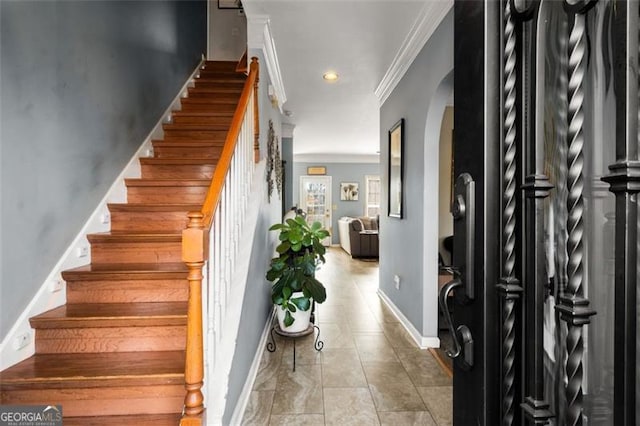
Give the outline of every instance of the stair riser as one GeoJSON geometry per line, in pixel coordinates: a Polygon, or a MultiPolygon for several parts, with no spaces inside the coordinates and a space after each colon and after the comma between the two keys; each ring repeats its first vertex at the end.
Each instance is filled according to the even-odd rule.
{"type": "Polygon", "coordinates": [[[215,166],[206,164],[200,165],[147,165],[143,164],[141,167],[143,178],[158,179],[211,179],[215,170],[215,166]]]}
{"type": "Polygon", "coordinates": [[[155,302],[175,302],[188,300],[188,280],[126,280],[120,281],[67,281],[67,303],[100,303],[155,302]]]}
{"type": "Polygon", "coordinates": [[[225,112],[234,113],[236,108],[235,103],[222,104],[220,103],[186,103],[183,101],[181,108],[181,112],[225,112]]]}
{"type": "Polygon", "coordinates": [[[220,100],[236,102],[236,104],[240,97],[240,92],[218,92],[199,90],[194,88],[190,88],[188,96],[191,98],[205,98],[210,99],[212,98],[220,100]]]}
{"type": "Polygon", "coordinates": [[[222,146],[212,146],[190,147],[180,147],[176,146],[164,147],[159,144],[154,146],[154,156],[157,158],[205,158],[218,159],[222,151],[222,146]]]}
{"type": "Polygon", "coordinates": [[[94,328],[36,329],[36,351],[41,354],[66,353],[93,353],[116,352],[166,351],[184,350],[186,342],[186,326],[158,326],[154,327],[114,327],[94,328]]]}
{"type": "Polygon", "coordinates": [[[208,190],[208,186],[197,186],[185,187],[169,186],[165,187],[157,186],[134,186],[127,188],[127,199],[129,203],[178,203],[201,204],[204,200],[208,190]]]}
{"type": "Polygon", "coordinates": [[[63,404],[63,416],[79,416],[77,417],[112,415],[173,413],[182,411],[185,393],[184,385],[167,385],[145,386],[118,386],[110,387],[107,382],[104,387],[77,387],[15,390],[2,390],[1,397],[3,404],[27,405],[34,404],[63,404]]]}
{"type": "MultiPolygon", "coordinates": [[[[111,213],[111,230],[114,231],[180,231],[186,228],[188,222],[187,211],[167,212],[123,212],[117,211],[111,213]]],[[[204,201],[204,196],[199,197],[204,201]]]]}
{"type": "Polygon", "coordinates": [[[197,75],[196,80],[200,78],[207,78],[205,79],[213,78],[236,79],[246,80],[246,74],[242,72],[237,72],[235,68],[222,69],[208,68],[199,70],[197,75]]]}
{"type": "Polygon", "coordinates": [[[218,127],[224,130],[230,126],[231,121],[231,117],[227,116],[217,117],[192,115],[192,116],[177,115],[172,117],[172,123],[175,125],[200,125],[213,126],[218,127]]]}
{"type": "Polygon", "coordinates": [[[164,263],[174,263],[182,261],[181,256],[181,241],[176,242],[124,242],[112,243],[96,242],[92,243],[91,248],[92,263],[153,263],[157,262],[164,263]]]}
{"type": "MultiPolygon", "coordinates": [[[[243,89],[245,81],[241,80],[233,80],[227,79],[223,81],[202,81],[196,78],[194,87],[196,90],[203,89],[201,90],[230,91],[240,91],[243,89]]],[[[209,78],[212,80],[214,78],[209,78]]]]}
{"type": "Polygon", "coordinates": [[[164,129],[164,141],[170,141],[174,138],[184,140],[199,140],[223,142],[226,138],[228,129],[220,130],[192,130],[164,129]]]}
{"type": "Polygon", "coordinates": [[[225,109],[232,109],[234,112],[237,106],[237,102],[238,98],[234,97],[230,99],[226,99],[223,97],[203,97],[199,96],[197,97],[189,97],[181,98],[180,102],[181,106],[190,105],[196,105],[217,106],[221,108],[221,112],[225,109]]]}
{"type": "Polygon", "coordinates": [[[203,68],[198,71],[198,73],[201,77],[205,75],[219,76],[224,75],[245,75],[236,71],[237,64],[223,64],[215,63],[213,64],[208,64],[203,68]]]}
{"type": "Polygon", "coordinates": [[[175,426],[180,423],[181,413],[174,413],[172,414],[163,414],[143,415],[131,416],[133,415],[121,416],[82,417],[70,417],[64,416],[64,426],[103,426],[124,425],[147,426],[175,426]]]}
{"type": "Polygon", "coordinates": [[[211,130],[216,131],[228,131],[230,121],[227,123],[195,123],[187,124],[183,123],[179,124],[167,123],[163,124],[163,130],[166,131],[191,132],[196,131],[200,131],[204,130],[207,131],[211,130]]]}

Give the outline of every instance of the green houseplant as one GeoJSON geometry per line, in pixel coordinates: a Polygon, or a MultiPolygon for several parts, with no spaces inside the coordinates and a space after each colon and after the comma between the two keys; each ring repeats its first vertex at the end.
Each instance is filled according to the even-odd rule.
{"type": "MultiPolygon", "coordinates": [[[[299,313],[305,312],[308,319],[313,302],[321,303],[326,300],[326,290],[323,284],[315,278],[315,272],[318,266],[325,262],[324,254],[326,250],[320,241],[329,236],[329,232],[318,222],[309,225],[303,216],[297,215],[296,217],[271,226],[270,231],[279,231],[279,244],[276,249],[278,256],[272,259],[266,277],[268,281],[272,282],[272,302],[278,306],[279,319],[284,330],[291,327],[299,313]]],[[[306,324],[298,324],[298,329],[306,329],[308,325],[308,320],[306,324]]]]}

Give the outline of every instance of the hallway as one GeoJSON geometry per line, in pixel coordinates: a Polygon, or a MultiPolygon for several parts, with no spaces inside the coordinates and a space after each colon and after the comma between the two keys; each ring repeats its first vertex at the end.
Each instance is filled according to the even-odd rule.
{"type": "Polygon", "coordinates": [[[317,273],[317,278],[327,286],[327,302],[317,306],[317,322],[321,329],[320,339],[325,342],[322,352],[314,351],[312,335],[296,342],[296,371],[292,372],[292,342],[279,337],[275,353],[264,351],[261,366],[243,420],[244,425],[452,425],[452,381],[428,350],[420,350],[394,316],[383,304],[377,295],[378,281],[378,262],[353,260],[340,248],[329,248],[326,257],[327,261],[317,273]]]}

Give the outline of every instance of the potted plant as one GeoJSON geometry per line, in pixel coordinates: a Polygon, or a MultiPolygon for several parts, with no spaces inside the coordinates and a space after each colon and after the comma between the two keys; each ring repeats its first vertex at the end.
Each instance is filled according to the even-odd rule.
{"type": "Polygon", "coordinates": [[[272,301],[277,307],[277,315],[280,327],[282,331],[294,333],[306,330],[309,326],[310,318],[313,302],[320,303],[326,301],[326,290],[323,284],[315,278],[315,272],[318,266],[325,262],[324,254],[326,250],[320,241],[329,236],[329,232],[318,222],[309,225],[303,216],[298,215],[294,218],[288,219],[283,223],[272,225],[269,231],[279,231],[279,244],[276,249],[278,256],[272,259],[266,277],[268,281],[272,282],[272,301]]]}

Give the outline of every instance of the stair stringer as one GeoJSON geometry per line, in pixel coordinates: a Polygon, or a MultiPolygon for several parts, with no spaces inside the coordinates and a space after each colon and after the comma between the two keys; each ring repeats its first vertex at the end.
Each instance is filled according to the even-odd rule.
{"type": "Polygon", "coordinates": [[[61,275],[63,271],[91,263],[90,245],[87,239],[88,234],[110,231],[110,215],[107,203],[126,203],[126,193],[125,178],[139,178],[141,174],[140,158],[153,156],[152,140],[163,138],[163,124],[171,121],[171,111],[180,108],[180,100],[187,95],[188,88],[194,85],[194,80],[204,63],[204,58],[194,69],[158,121],[114,182],[82,228],[72,241],[46,278],[32,299],[11,328],[0,344],[0,371],[10,367],[34,355],[35,351],[35,334],[29,323],[30,318],[65,304],[66,300],[66,284],[61,275]],[[85,256],[78,256],[79,250],[84,248],[89,249],[85,256]]]}

